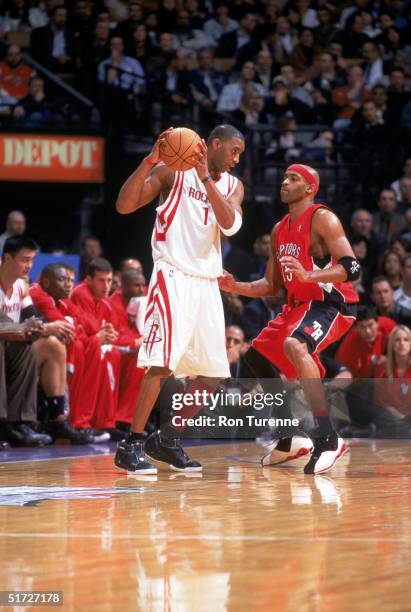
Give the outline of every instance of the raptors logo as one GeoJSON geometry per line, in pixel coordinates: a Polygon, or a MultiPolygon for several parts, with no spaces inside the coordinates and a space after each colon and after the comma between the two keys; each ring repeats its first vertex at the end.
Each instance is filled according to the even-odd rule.
{"type": "Polygon", "coordinates": [[[149,356],[153,350],[154,343],[161,342],[163,337],[159,334],[160,326],[158,319],[157,320],[153,320],[148,333],[143,342],[146,346],[146,351],[149,356]]]}

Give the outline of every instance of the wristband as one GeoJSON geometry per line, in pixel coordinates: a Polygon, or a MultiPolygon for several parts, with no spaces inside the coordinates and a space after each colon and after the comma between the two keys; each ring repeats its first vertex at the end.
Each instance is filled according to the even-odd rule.
{"type": "Polygon", "coordinates": [[[151,162],[146,156],[144,159],[144,161],[151,167],[149,168],[154,168],[152,167],[156,166],[156,163],[151,162]]]}
{"type": "Polygon", "coordinates": [[[232,226],[229,228],[224,228],[220,226],[219,226],[222,233],[226,236],[231,236],[238,232],[242,225],[242,217],[238,211],[234,209],[234,218],[232,226]]]}
{"type": "Polygon", "coordinates": [[[211,175],[207,175],[204,179],[202,179],[203,184],[205,183],[212,178],[211,175]]]}

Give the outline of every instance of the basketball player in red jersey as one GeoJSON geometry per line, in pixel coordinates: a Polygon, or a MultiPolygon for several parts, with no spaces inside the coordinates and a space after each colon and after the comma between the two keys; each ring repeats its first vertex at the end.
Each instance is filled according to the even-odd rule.
{"type": "Polygon", "coordinates": [[[223,308],[217,279],[223,274],[222,264],[220,232],[231,237],[241,228],[244,189],[241,182],[229,173],[238,162],[245,147],[243,135],[233,126],[223,125],[214,129],[193,160],[196,166],[184,172],[174,171],[160,161],[159,148],[167,132],[161,135],[152,150],[121,188],[116,205],[119,213],[128,214],[148,204],[159,197],[155,227],[152,236],[154,268],[149,287],[144,329],[144,339],[138,355],[138,366],[146,368],[130,433],[125,441],[119,444],[115,458],[115,465],[130,472],[155,473],[157,469],[148,461],[147,457],[169,464],[172,469],[180,471],[201,471],[201,464],[188,457],[178,442],[177,431],[170,427],[166,431],[156,432],[144,442],[144,428],[160,390],[160,379],[173,373],[211,378],[228,378],[230,373],[225,344],[225,326],[223,308]]]}
{"type": "Polygon", "coordinates": [[[321,378],[325,373],[317,353],[337,340],[351,327],[355,320],[358,297],[350,281],[359,278],[360,268],[339,220],[325,205],[313,203],[319,187],[318,173],[309,166],[294,164],[287,168],[281,187],[281,201],[288,205],[289,212],[272,230],[272,250],[264,278],[251,283],[236,282],[231,274],[225,273],[219,282],[221,289],[250,297],[274,296],[282,285],[287,289],[288,301],[279,315],[264,328],[245,355],[246,361],[258,378],[274,378],[280,371],[288,379],[299,379],[306,397],[317,418],[318,430],[312,433],[313,442],[294,444],[292,437],[276,441],[262,461],[263,465],[283,463],[303,454],[313,452],[304,469],[305,473],[320,473],[330,469],[346,450],[345,444],[332,429],[328,414],[321,378]]]}

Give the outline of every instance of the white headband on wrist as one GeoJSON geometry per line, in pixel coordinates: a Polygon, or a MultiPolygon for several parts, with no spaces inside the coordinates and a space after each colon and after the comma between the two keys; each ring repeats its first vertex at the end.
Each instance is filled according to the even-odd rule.
{"type": "Polygon", "coordinates": [[[231,236],[237,233],[241,227],[242,225],[242,217],[238,211],[234,209],[234,220],[232,226],[228,228],[224,228],[219,225],[221,232],[226,236],[231,236]]]}

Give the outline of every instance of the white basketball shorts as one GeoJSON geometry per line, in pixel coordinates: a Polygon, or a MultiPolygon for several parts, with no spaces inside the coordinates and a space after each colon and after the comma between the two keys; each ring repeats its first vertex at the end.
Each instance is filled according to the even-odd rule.
{"type": "Polygon", "coordinates": [[[150,282],[144,328],[144,340],[138,355],[138,367],[158,366],[167,368],[179,375],[226,378],[230,376],[225,343],[225,325],[223,308],[217,280],[191,276],[184,273],[164,261],[156,261],[150,282]]]}

